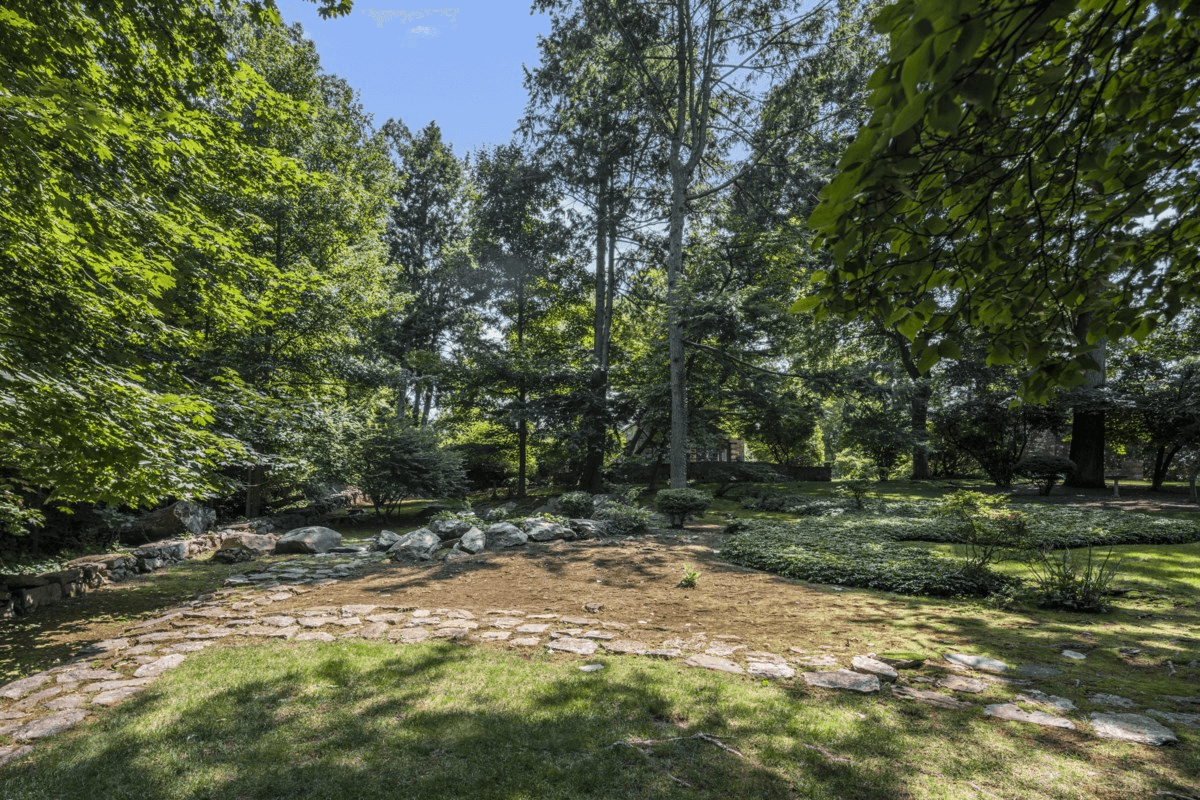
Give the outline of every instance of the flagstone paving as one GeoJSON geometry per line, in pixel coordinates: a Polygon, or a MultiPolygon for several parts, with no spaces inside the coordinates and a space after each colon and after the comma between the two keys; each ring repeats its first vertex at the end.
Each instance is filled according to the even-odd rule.
{"type": "MultiPolygon", "coordinates": [[[[800,667],[799,682],[818,690],[861,692],[879,696],[879,702],[907,700],[961,713],[977,713],[994,720],[1066,728],[1086,735],[1156,745],[1177,741],[1174,732],[1162,723],[1197,727],[1200,714],[1148,709],[1141,713],[1092,713],[1085,718],[1073,700],[1128,710],[1137,706],[1131,699],[1094,692],[1074,699],[1047,694],[1029,686],[1033,681],[1058,675],[1059,669],[1037,665],[1013,665],[985,656],[948,652],[934,665],[916,661],[899,670],[864,652],[842,660],[830,655],[810,656],[794,646],[786,654],[754,649],[736,636],[699,633],[657,641],[649,621],[567,616],[516,609],[418,608],[378,604],[318,605],[321,587],[350,579],[363,560],[338,565],[338,570],[314,569],[313,562],[295,559],[262,572],[230,578],[225,588],[128,627],[121,635],[84,646],[75,661],[0,686],[0,738],[0,765],[30,752],[29,743],[66,730],[147,689],[161,675],[183,663],[191,654],[229,638],[331,642],[352,637],[388,641],[398,646],[433,639],[446,639],[507,648],[542,648],[569,655],[591,656],[598,653],[672,659],[685,666],[769,680],[795,680],[800,667]],[[987,694],[988,701],[970,702],[964,695],[987,694]],[[995,702],[997,692],[1007,694],[1006,702],[995,702]],[[958,693],[953,696],[920,685],[958,693]],[[1025,679],[997,677],[1013,673],[1025,679]],[[299,608],[283,607],[299,600],[299,608]]],[[[1161,703],[1198,709],[1200,697],[1162,696],[1161,703]]],[[[590,603],[587,610],[598,614],[604,606],[590,603]]]]}

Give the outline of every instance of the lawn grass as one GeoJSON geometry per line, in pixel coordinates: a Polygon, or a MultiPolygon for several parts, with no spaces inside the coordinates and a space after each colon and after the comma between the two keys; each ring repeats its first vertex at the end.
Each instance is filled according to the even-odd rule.
{"type": "Polygon", "coordinates": [[[1095,740],[1089,734],[988,721],[977,711],[945,711],[889,699],[811,690],[790,682],[772,683],[631,657],[597,657],[604,670],[583,674],[580,659],[539,653],[528,655],[448,644],[398,646],[364,641],[295,643],[214,648],[194,656],[147,691],[99,718],[36,747],[33,755],[0,771],[0,797],[9,798],[399,798],[972,798],[987,796],[1034,798],[1124,798],[1187,785],[1188,776],[1200,771],[1194,744],[1172,749],[1151,749],[1095,740]]]}

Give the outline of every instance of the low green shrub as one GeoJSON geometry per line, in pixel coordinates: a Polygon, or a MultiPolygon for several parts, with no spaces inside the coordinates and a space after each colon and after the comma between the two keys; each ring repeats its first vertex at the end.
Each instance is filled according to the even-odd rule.
{"type": "Polygon", "coordinates": [[[691,514],[702,513],[713,501],[712,495],[702,490],[684,488],[682,489],[667,489],[661,490],[656,494],[655,501],[656,507],[670,518],[672,528],[682,528],[686,517],[691,514]]]}
{"type": "Polygon", "coordinates": [[[605,522],[605,534],[615,536],[626,536],[641,532],[646,529],[651,514],[649,509],[639,506],[615,502],[610,502],[600,506],[595,513],[596,518],[605,522]]]}
{"type": "Polygon", "coordinates": [[[1079,612],[1103,612],[1109,609],[1108,589],[1120,565],[1120,560],[1113,561],[1111,547],[1100,560],[1095,557],[1093,547],[1087,547],[1085,556],[1081,558],[1069,549],[1053,552],[1048,548],[1038,548],[1028,553],[1028,561],[1036,588],[1034,594],[1040,607],[1079,612]]]}
{"type": "Polygon", "coordinates": [[[1046,454],[1035,454],[1023,458],[1016,463],[1014,470],[1017,475],[1028,478],[1033,481],[1038,488],[1039,494],[1047,497],[1056,483],[1074,472],[1076,468],[1075,463],[1068,458],[1062,456],[1046,454]]]}
{"type": "Polygon", "coordinates": [[[1017,581],[986,569],[967,571],[963,561],[898,544],[880,533],[876,526],[847,524],[852,519],[821,519],[798,523],[785,523],[757,520],[740,520],[727,530],[734,534],[722,549],[722,556],[731,562],[806,581],[874,589],[912,595],[955,596],[986,596],[1014,585],[1017,581]]]}
{"type": "Polygon", "coordinates": [[[591,494],[581,491],[566,492],[558,498],[558,508],[564,516],[571,518],[590,518],[594,511],[594,501],[591,494]]]}
{"type": "Polygon", "coordinates": [[[864,499],[873,491],[874,483],[865,479],[857,478],[843,481],[838,488],[838,492],[851,498],[856,509],[864,509],[864,499]]]}
{"type": "Polygon", "coordinates": [[[958,525],[958,543],[963,547],[960,555],[966,563],[968,571],[980,570],[995,562],[1005,551],[1022,549],[1027,546],[1027,524],[1025,513],[1007,508],[1007,498],[1002,495],[992,495],[970,491],[958,491],[945,497],[933,507],[934,516],[952,519],[958,525]]]}

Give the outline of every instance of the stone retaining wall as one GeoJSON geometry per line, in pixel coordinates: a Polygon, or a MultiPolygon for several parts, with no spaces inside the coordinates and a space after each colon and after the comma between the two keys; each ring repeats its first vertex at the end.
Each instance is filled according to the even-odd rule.
{"type": "Polygon", "coordinates": [[[164,540],[139,547],[127,555],[106,554],[82,557],[69,562],[63,570],[35,575],[0,575],[0,618],[32,614],[40,607],[52,605],[78,596],[107,583],[124,581],[136,575],[159,570],[217,548],[223,536],[218,533],[186,539],[164,540]]]}

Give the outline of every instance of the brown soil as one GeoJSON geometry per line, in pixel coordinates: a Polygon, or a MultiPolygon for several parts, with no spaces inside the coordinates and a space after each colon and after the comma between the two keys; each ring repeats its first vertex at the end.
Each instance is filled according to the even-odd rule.
{"type": "Polygon", "coordinates": [[[1095,508],[1152,513],[1200,512],[1200,506],[1192,502],[1185,490],[1152,491],[1145,485],[1136,484],[1127,486],[1123,484],[1119,486],[1119,497],[1115,496],[1113,488],[1099,489],[1082,489],[1067,487],[1056,487],[1048,497],[1039,497],[1034,489],[1025,487],[1013,490],[1012,497],[1017,502],[1047,503],[1095,508]]]}

